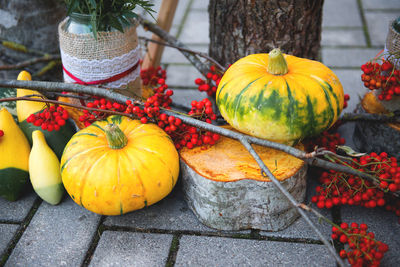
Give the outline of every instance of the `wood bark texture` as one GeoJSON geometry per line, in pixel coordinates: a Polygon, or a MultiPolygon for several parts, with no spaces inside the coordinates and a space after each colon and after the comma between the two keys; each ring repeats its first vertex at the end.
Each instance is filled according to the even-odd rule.
{"type": "Polygon", "coordinates": [[[274,48],[279,48],[285,53],[301,57],[312,59],[317,59],[320,47],[320,42],[323,0],[210,0],[209,8],[210,32],[210,39],[209,54],[224,66],[226,66],[247,55],[257,53],[267,53],[274,48]]]}
{"type": "MultiPolygon", "coordinates": [[[[246,179],[232,182],[221,182],[208,179],[200,175],[190,167],[181,159],[181,169],[183,188],[185,199],[189,207],[195,214],[199,221],[211,228],[219,230],[227,230],[231,231],[249,229],[258,229],[268,231],[278,231],[287,227],[298,218],[299,215],[295,208],[291,205],[284,195],[280,193],[273,183],[246,179]]],[[[303,202],[305,197],[306,187],[306,175],[307,165],[305,165],[291,177],[281,183],[289,193],[299,202],[303,202]]]]}

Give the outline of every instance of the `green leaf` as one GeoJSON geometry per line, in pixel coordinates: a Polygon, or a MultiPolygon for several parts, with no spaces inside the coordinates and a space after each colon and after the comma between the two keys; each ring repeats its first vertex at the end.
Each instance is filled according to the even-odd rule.
{"type": "Polygon", "coordinates": [[[123,32],[123,27],[121,23],[117,18],[110,16],[109,19],[109,25],[114,28],[120,31],[121,32],[123,32]]]}
{"type": "Polygon", "coordinates": [[[337,146],[338,149],[344,152],[349,156],[354,157],[360,157],[366,155],[366,153],[362,153],[354,151],[351,147],[345,146],[337,146]]]}
{"type": "Polygon", "coordinates": [[[96,16],[96,12],[94,11],[91,15],[91,22],[93,34],[95,39],[97,40],[97,25],[96,16]]]}

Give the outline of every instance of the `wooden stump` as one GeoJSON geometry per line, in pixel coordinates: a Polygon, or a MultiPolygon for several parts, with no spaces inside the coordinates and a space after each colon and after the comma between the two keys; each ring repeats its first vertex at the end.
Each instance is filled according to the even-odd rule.
{"type": "MultiPolygon", "coordinates": [[[[248,152],[238,141],[224,137],[221,137],[217,144],[209,148],[199,147],[192,149],[182,149],[181,154],[181,168],[184,194],[189,207],[201,222],[209,227],[221,230],[259,229],[269,231],[278,231],[287,227],[298,217],[298,213],[278,190],[268,178],[262,177],[260,168],[248,152]]],[[[304,201],[306,188],[306,175],[307,165],[302,161],[283,152],[259,146],[254,146],[257,152],[271,171],[296,200],[300,202],[304,201]]],[[[302,144],[297,147],[302,149],[302,144]]]]}
{"type": "MultiPolygon", "coordinates": [[[[358,151],[368,153],[375,152],[377,153],[386,152],[390,155],[400,159],[400,137],[400,124],[396,123],[378,123],[363,121],[356,121],[355,128],[353,137],[353,141],[358,151]]],[[[368,92],[362,99],[360,112],[364,112],[378,114],[384,114],[389,112],[378,100],[372,92],[368,92]]]]}

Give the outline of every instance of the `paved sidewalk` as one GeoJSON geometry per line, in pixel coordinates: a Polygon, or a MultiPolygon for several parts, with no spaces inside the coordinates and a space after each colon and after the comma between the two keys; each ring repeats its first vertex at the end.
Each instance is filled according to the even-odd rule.
{"type": "MultiPolygon", "coordinates": [[[[210,229],[199,222],[183,200],[180,182],[167,198],[152,206],[126,215],[113,217],[96,215],[75,204],[67,195],[59,206],[53,206],[41,201],[33,191],[17,202],[10,202],[0,199],[0,265],[11,266],[207,266],[336,266],[334,261],[311,228],[301,218],[285,230],[278,232],[268,232],[253,230],[237,232],[223,232],[210,229]]],[[[340,79],[346,92],[351,96],[349,110],[353,109],[365,91],[360,80],[360,65],[375,56],[383,47],[388,27],[388,22],[400,15],[400,0],[325,0],[323,25],[321,58],[324,63],[333,69],[340,79]]],[[[324,215],[349,222],[367,223],[378,239],[388,244],[390,249],[382,261],[382,266],[400,266],[400,226],[397,222],[398,218],[391,213],[377,209],[372,210],[355,207],[345,207],[333,215],[328,211],[322,211],[324,215]]],[[[192,49],[207,52],[209,39],[208,34],[208,0],[180,0],[171,32],[192,49]]],[[[189,106],[192,99],[201,100],[206,96],[195,90],[193,80],[201,76],[178,51],[166,47],[162,62],[167,70],[167,82],[171,88],[177,88],[173,97],[175,101],[189,106]]],[[[330,227],[324,224],[317,225],[326,237],[330,237],[330,227]]],[[[308,203],[315,184],[310,179],[307,197],[308,203]]],[[[347,127],[343,132],[349,141],[351,136],[351,128],[347,127]]],[[[139,35],[152,36],[140,29],[139,35]]],[[[156,11],[161,1],[157,0],[156,11]]]]}

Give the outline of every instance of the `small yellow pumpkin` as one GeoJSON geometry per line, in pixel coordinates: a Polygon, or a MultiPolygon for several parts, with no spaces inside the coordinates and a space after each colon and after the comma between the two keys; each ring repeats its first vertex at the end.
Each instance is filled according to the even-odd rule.
{"type": "Polygon", "coordinates": [[[132,120],[126,117],[118,116],[109,116],[107,120],[95,122],[90,126],[76,133],[67,144],[61,159],[61,174],[65,189],[76,203],[93,212],[105,215],[119,215],[154,204],[169,194],[177,182],[179,171],[179,156],[171,139],[164,131],[154,124],[142,124],[137,120],[132,120]]]}

